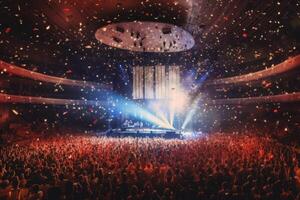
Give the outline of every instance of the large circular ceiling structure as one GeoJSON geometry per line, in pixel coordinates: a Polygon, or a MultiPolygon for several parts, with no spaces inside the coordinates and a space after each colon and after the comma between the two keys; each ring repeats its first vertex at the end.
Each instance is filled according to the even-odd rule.
{"type": "Polygon", "coordinates": [[[116,48],[124,49],[132,51],[143,52],[178,52],[188,50],[194,46],[195,42],[191,34],[176,25],[165,23],[156,22],[138,21],[133,22],[126,22],[111,24],[98,29],[95,34],[96,39],[102,43],[116,48]]]}

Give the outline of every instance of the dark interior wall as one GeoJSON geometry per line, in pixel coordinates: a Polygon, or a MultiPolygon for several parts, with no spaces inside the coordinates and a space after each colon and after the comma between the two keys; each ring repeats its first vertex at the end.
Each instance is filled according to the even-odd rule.
{"type": "Polygon", "coordinates": [[[0,103],[0,127],[4,126],[7,122],[8,124],[8,122],[10,118],[10,114],[8,108],[8,106],[3,104],[1,105],[0,103]]]}
{"type": "Polygon", "coordinates": [[[98,107],[88,106],[68,106],[40,105],[18,104],[5,104],[0,107],[1,111],[0,120],[4,117],[1,116],[6,116],[5,120],[1,121],[0,122],[1,127],[7,130],[8,127],[16,125],[21,126],[28,126],[29,129],[33,131],[41,131],[42,129],[45,131],[50,130],[48,131],[59,129],[68,129],[76,131],[77,130],[81,131],[88,130],[105,130],[107,122],[106,121],[106,115],[105,111],[98,107]]]}

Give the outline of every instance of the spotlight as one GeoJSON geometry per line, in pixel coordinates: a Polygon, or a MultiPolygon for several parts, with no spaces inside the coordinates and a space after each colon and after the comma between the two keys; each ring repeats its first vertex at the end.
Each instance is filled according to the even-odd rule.
{"type": "Polygon", "coordinates": [[[164,122],[170,126],[171,126],[171,125],[168,120],[167,117],[165,108],[165,104],[160,102],[154,102],[150,104],[150,106],[154,112],[156,116],[157,116],[164,122]]]}
{"type": "Polygon", "coordinates": [[[171,109],[175,112],[182,112],[185,108],[188,102],[188,98],[186,94],[182,91],[184,90],[177,90],[174,88],[172,88],[170,98],[170,105],[171,109]]]}
{"type": "Polygon", "coordinates": [[[188,101],[187,95],[180,89],[176,90],[176,88],[172,88],[172,89],[170,92],[170,100],[169,104],[170,116],[170,122],[171,126],[174,126],[174,121],[175,115],[176,113],[180,113],[184,111],[188,101]]]}
{"type": "Polygon", "coordinates": [[[118,113],[123,113],[133,117],[156,125],[159,127],[169,129],[174,129],[169,123],[161,119],[153,114],[145,108],[135,102],[126,99],[117,94],[113,93],[111,93],[111,97],[109,106],[111,107],[107,110],[109,110],[112,117],[113,114],[115,109],[118,113]]]}

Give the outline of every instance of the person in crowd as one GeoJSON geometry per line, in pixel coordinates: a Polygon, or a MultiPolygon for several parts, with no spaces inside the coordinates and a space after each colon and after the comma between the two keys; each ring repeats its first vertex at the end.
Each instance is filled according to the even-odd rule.
{"type": "Polygon", "coordinates": [[[300,176],[299,163],[297,159],[297,154],[293,149],[266,136],[245,135],[216,134],[196,139],[186,140],[171,139],[173,140],[142,138],[137,143],[135,138],[125,138],[121,139],[89,136],[58,136],[24,142],[19,144],[6,145],[0,149],[0,200],[77,200],[101,199],[138,200],[170,200],[179,199],[183,200],[202,199],[211,200],[215,199],[222,200],[248,199],[261,200],[275,200],[280,199],[285,200],[300,199],[300,176]]]}

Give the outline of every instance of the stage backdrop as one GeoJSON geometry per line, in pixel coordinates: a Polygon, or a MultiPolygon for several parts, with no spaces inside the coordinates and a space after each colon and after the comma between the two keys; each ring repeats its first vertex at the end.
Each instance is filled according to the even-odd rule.
{"type": "Polygon", "coordinates": [[[133,99],[169,99],[172,92],[180,89],[180,67],[176,65],[170,66],[159,65],[155,66],[137,66],[133,67],[133,94],[132,92],[133,99]]]}

